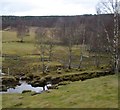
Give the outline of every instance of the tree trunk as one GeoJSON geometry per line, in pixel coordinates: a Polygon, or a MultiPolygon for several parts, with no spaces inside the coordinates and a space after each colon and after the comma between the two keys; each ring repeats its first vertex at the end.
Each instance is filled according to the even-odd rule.
{"type": "Polygon", "coordinates": [[[117,4],[118,4],[117,0],[116,1],[116,3],[114,15],[114,33],[113,46],[114,50],[113,48],[113,58],[114,56],[113,61],[114,59],[113,63],[114,62],[113,66],[114,68],[114,72],[117,73],[118,73],[118,66],[119,62],[118,53],[118,32],[119,34],[118,27],[118,15],[117,4]]]}
{"type": "Polygon", "coordinates": [[[53,48],[52,44],[50,44],[49,51],[49,61],[51,61],[52,53],[52,46],[53,48]]]}
{"type": "Polygon", "coordinates": [[[83,49],[86,49],[84,48],[85,44],[84,46],[85,42],[85,35],[84,37],[85,33],[85,30],[86,32],[85,27],[82,34],[83,38],[82,43],[82,46],[80,54],[80,58],[79,62],[78,69],[80,69],[82,64],[83,58],[83,49]]]}
{"type": "Polygon", "coordinates": [[[42,66],[42,73],[44,74],[45,73],[45,69],[44,60],[44,48],[45,47],[41,46],[41,54],[42,66]]]}
{"type": "Polygon", "coordinates": [[[100,65],[100,59],[99,55],[100,55],[98,48],[99,50],[100,48],[100,41],[101,43],[100,38],[100,19],[98,14],[97,18],[98,16],[97,21],[97,42],[98,40],[97,44],[98,50],[97,48],[96,48],[98,51],[96,51],[95,58],[95,64],[98,69],[100,65]]]}
{"type": "Polygon", "coordinates": [[[100,63],[99,54],[97,52],[95,55],[95,65],[98,69],[100,67],[100,63]]]}
{"type": "Polygon", "coordinates": [[[71,69],[71,64],[72,52],[72,47],[70,43],[69,48],[69,59],[68,64],[68,68],[71,69]]]}
{"type": "Polygon", "coordinates": [[[41,63],[42,61],[42,73],[44,73],[44,60],[43,55],[39,55],[41,56],[40,59],[41,63]]]}
{"type": "Polygon", "coordinates": [[[80,59],[78,69],[80,69],[82,64],[83,56],[83,54],[81,52],[80,59]]]}

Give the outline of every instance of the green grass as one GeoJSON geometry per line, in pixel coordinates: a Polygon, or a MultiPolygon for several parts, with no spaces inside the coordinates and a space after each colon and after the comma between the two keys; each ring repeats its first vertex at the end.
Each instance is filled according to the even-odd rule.
{"type": "Polygon", "coordinates": [[[96,78],[84,81],[83,82],[79,81],[73,82],[67,85],[61,86],[56,90],[51,90],[50,93],[44,92],[44,93],[32,96],[31,97],[31,93],[19,94],[3,94],[2,97],[2,107],[5,108],[45,108],[117,108],[118,106],[118,82],[117,77],[116,75],[112,75],[110,76],[96,78]]]}
{"type": "Polygon", "coordinates": [[[35,49],[34,44],[30,43],[23,43],[14,42],[10,43],[3,43],[3,47],[2,51],[4,51],[1,53],[6,54],[10,54],[21,55],[32,54],[35,49]]]}
{"type": "MultiPolygon", "coordinates": [[[[101,77],[83,81],[83,82],[79,81],[73,82],[69,84],[64,86],[60,86],[58,90],[51,90],[50,93],[44,92],[44,93],[33,96],[31,96],[31,93],[19,94],[3,94],[2,99],[3,107],[6,108],[28,108],[26,107],[35,108],[56,108],[54,107],[63,108],[92,108],[90,107],[97,108],[112,108],[117,107],[118,95],[117,91],[118,89],[117,78],[116,74],[111,76],[101,77]]],[[[11,57],[4,57],[2,60],[0,57],[0,61],[3,61],[3,67],[9,67],[11,71],[10,72],[15,75],[20,70],[27,75],[26,70],[29,70],[29,74],[31,72],[33,72],[33,74],[37,74],[40,75],[40,71],[32,71],[31,69],[35,67],[39,69],[39,65],[41,65],[39,53],[34,45],[34,35],[35,37],[34,30],[36,28],[31,28],[30,35],[25,37],[25,41],[24,43],[16,42],[20,40],[16,37],[16,32],[14,31],[3,31],[2,44],[2,54],[6,54],[11,57]],[[14,58],[19,55],[19,58],[14,58]],[[23,65],[25,66],[20,66],[23,65]]],[[[60,61],[64,62],[68,62],[68,48],[64,46],[61,46],[55,45],[53,49],[53,61],[48,63],[49,62],[44,63],[48,65],[53,68],[57,65],[61,65],[60,61]]],[[[94,52],[90,53],[84,49],[83,51],[84,55],[82,64],[86,71],[86,72],[95,71],[99,71],[99,70],[95,68],[94,61],[94,57],[91,56],[95,54],[94,52]],[[86,56],[90,56],[91,57],[86,57],[86,56]]],[[[79,60],[80,46],[73,46],[73,49],[72,64],[78,64],[79,60]]],[[[106,66],[109,60],[107,54],[102,53],[102,57],[101,59],[102,65],[106,66]]],[[[60,74],[61,76],[74,74],[80,74],[80,72],[79,72],[74,69],[73,68],[71,72],[66,72],[62,69],[62,74],[60,74]]],[[[55,71],[51,71],[48,75],[54,76],[54,77],[58,76],[55,71]]],[[[48,54],[48,51],[44,52],[48,54]]],[[[48,55],[44,56],[48,58],[48,55]]]]}
{"type": "Polygon", "coordinates": [[[6,42],[10,41],[8,42],[13,41],[18,41],[19,40],[16,36],[16,32],[14,31],[2,31],[2,42],[6,42]]]}
{"type": "MultiPolygon", "coordinates": [[[[5,54],[12,57],[3,57],[2,62],[3,60],[3,67],[6,68],[10,68],[12,73],[15,74],[18,69],[18,73],[20,69],[22,72],[26,72],[25,69],[27,70],[27,69],[31,68],[35,65],[36,66],[41,64],[40,60],[40,56],[39,53],[40,53],[35,46],[34,39],[35,34],[34,31],[35,31],[33,27],[31,28],[30,29],[30,36],[26,36],[24,40],[26,41],[23,43],[18,42],[19,40],[16,36],[16,32],[12,30],[10,31],[3,31],[3,35],[2,50],[2,54],[5,54]],[[13,58],[17,56],[19,56],[18,60],[17,60],[13,58]],[[17,69],[12,69],[14,67],[17,69]],[[20,66],[23,65],[24,65],[24,67],[20,66]]],[[[60,45],[56,45],[53,47],[53,51],[52,62],[46,62],[46,64],[50,67],[54,67],[60,63],[60,64],[64,64],[67,65],[68,63],[68,47],[60,45]]],[[[88,54],[90,53],[84,49],[83,50],[84,55],[82,64],[82,68],[94,70],[92,69],[95,69],[94,57],[91,57],[91,56],[95,54],[93,53],[88,54]],[[89,56],[90,54],[90,57],[87,57],[85,56],[89,56]]],[[[81,49],[79,49],[83,46],[75,46],[77,45],[73,46],[72,57],[72,66],[76,67],[77,68],[78,63],[79,65],[79,61],[80,53],[81,49]]],[[[103,54],[103,56],[101,59],[101,66],[103,65],[107,65],[109,60],[106,56],[106,55],[103,54]]],[[[48,58],[48,50],[46,49],[45,53],[45,57],[48,58]]],[[[63,74],[65,73],[64,71],[63,74]]],[[[5,70],[4,72],[6,72],[5,70]]],[[[47,48],[47,45],[46,46],[47,48]]]]}
{"type": "MultiPolygon", "coordinates": [[[[17,38],[17,34],[15,30],[14,31],[12,30],[10,31],[2,31],[2,42],[10,42],[21,41],[19,40],[21,39],[17,38]]],[[[26,36],[24,37],[24,41],[29,42],[33,41],[34,39],[34,35],[35,37],[34,31],[30,30],[30,36],[26,36]]]]}
{"type": "Polygon", "coordinates": [[[17,36],[16,31],[10,30],[12,31],[2,31],[2,43],[3,41],[2,46],[2,54],[10,54],[21,55],[32,54],[35,49],[33,41],[34,38],[34,34],[32,33],[31,32],[30,36],[25,36],[24,41],[26,42],[24,43],[17,42],[21,39],[18,39],[17,36]],[[32,40],[32,43],[29,42],[31,42],[32,40]]]}

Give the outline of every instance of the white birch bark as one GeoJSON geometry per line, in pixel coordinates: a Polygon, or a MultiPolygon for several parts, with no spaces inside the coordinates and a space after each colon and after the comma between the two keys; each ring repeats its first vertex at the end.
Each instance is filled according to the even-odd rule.
{"type": "MultiPolygon", "coordinates": [[[[112,49],[112,59],[113,61],[112,60],[113,64],[113,69],[115,73],[118,73],[119,61],[118,53],[118,49],[119,41],[118,43],[119,39],[118,41],[119,37],[119,30],[117,29],[119,29],[118,25],[119,27],[118,22],[118,14],[119,16],[118,11],[119,11],[118,0],[107,0],[99,2],[97,9],[99,10],[100,14],[104,14],[102,13],[107,14],[113,14],[114,15],[114,19],[113,23],[114,21],[114,26],[113,39],[112,46],[110,47],[114,47],[112,49]]],[[[108,38],[106,39],[110,40],[108,38]]],[[[108,37],[108,35],[106,36],[108,37]]],[[[106,33],[106,30],[105,31],[106,33]]]]}

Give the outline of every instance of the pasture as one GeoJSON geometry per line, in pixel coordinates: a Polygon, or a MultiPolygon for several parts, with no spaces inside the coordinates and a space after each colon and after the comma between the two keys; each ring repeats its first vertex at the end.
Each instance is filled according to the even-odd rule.
{"type": "MultiPolygon", "coordinates": [[[[18,77],[22,75],[27,76],[30,74],[36,75],[40,77],[40,78],[45,76],[48,75],[54,77],[65,75],[78,74],[85,71],[85,72],[89,73],[91,71],[103,71],[109,68],[109,62],[111,58],[110,54],[105,53],[103,52],[99,53],[99,57],[100,61],[100,67],[97,68],[95,64],[95,58],[96,52],[89,52],[86,45],[84,45],[84,49],[81,45],[74,45],[72,49],[72,69],[66,71],[66,69],[61,70],[61,74],[57,74],[56,71],[56,66],[63,66],[63,64],[66,68],[68,61],[68,47],[63,45],[60,45],[58,40],[54,38],[54,41],[58,43],[56,43],[53,48],[52,54],[53,54],[51,62],[46,60],[44,63],[50,68],[50,73],[49,71],[46,75],[42,74],[41,67],[42,63],[40,59],[40,53],[37,49],[35,45],[35,28],[31,27],[33,28],[30,28],[30,36],[26,36],[23,43],[19,42],[19,40],[16,35],[16,31],[15,30],[3,31],[2,34],[2,54],[3,72],[7,74],[8,70],[7,68],[9,68],[10,72],[10,76],[16,76],[18,77]],[[81,50],[83,53],[83,58],[82,65],[80,70],[78,70],[78,66],[80,58],[80,54],[81,50]]],[[[35,93],[31,92],[20,94],[15,93],[13,94],[2,94],[2,108],[118,108],[118,77],[115,73],[115,75],[112,75],[103,77],[95,78],[83,81],[79,81],[71,82],[70,80],[69,84],[65,85],[60,85],[59,84],[58,89],[49,90],[42,93],[33,95],[35,93]]],[[[48,57],[48,50],[46,49],[44,58],[47,59],[48,57]]],[[[47,48],[48,48],[48,44],[45,44],[46,48],[47,48]]]]}

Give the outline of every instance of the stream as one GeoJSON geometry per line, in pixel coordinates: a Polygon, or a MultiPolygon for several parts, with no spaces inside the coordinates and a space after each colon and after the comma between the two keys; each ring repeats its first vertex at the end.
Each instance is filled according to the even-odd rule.
{"type": "MultiPolygon", "coordinates": [[[[33,87],[29,84],[25,82],[27,81],[20,81],[20,83],[19,81],[20,85],[18,85],[14,88],[8,88],[7,91],[4,91],[0,92],[0,94],[7,93],[21,93],[26,90],[29,90],[37,93],[41,93],[43,91],[43,87],[33,87]]],[[[48,90],[47,87],[52,85],[50,84],[48,84],[45,86],[45,90],[48,90]]]]}

